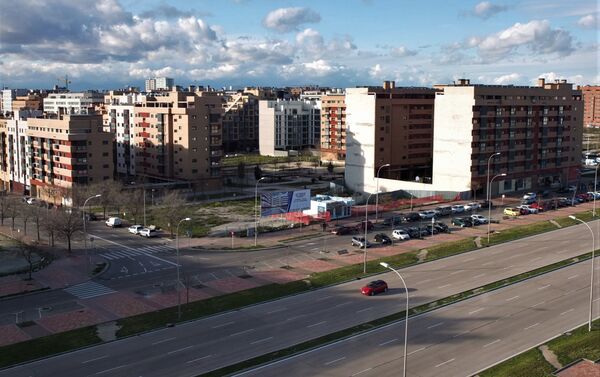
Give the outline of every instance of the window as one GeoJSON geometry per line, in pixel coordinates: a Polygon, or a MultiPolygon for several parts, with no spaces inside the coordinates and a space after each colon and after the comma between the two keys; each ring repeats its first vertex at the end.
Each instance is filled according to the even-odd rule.
{"type": "Polygon", "coordinates": [[[109,165],[108,164],[104,164],[103,167],[104,168],[109,168],[109,165]]]}
{"type": "Polygon", "coordinates": [[[103,157],[108,157],[109,153],[107,152],[103,152],[103,157]]]}
{"type": "Polygon", "coordinates": [[[104,145],[108,145],[108,140],[103,140],[102,143],[104,145]]]}

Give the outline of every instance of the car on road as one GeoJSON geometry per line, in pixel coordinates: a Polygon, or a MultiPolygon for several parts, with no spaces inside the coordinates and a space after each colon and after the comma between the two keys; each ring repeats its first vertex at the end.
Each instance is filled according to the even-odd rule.
{"type": "Polygon", "coordinates": [[[390,226],[397,225],[401,224],[402,220],[403,214],[399,214],[399,215],[391,217],[384,219],[383,224],[383,225],[390,226]]]}
{"type": "Polygon", "coordinates": [[[482,215],[474,214],[475,215],[471,215],[471,219],[472,219],[474,224],[477,225],[486,224],[488,223],[488,219],[482,215]]]}
{"type": "Polygon", "coordinates": [[[331,233],[337,235],[342,235],[353,234],[357,232],[357,231],[356,227],[350,226],[343,226],[339,225],[333,229],[332,228],[331,233]]]}
{"type": "Polygon", "coordinates": [[[144,228],[140,230],[138,234],[141,236],[149,238],[158,236],[158,233],[156,229],[150,228],[144,228]]]}
{"type": "Polygon", "coordinates": [[[357,224],[356,228],[361,231],[364,231],[366,226],[367,231],[368,230],[372,230],[374,227],[373,223],[370,221],[362,221],[358,224],[357,224]]]}
{"type": "Polygon", "coordinates": [[[437,216],[438,214],[438,212],[434,210],[428,210],[419,212],[420,219],[431,219],[437,216]]]}
{"type": "Polygon", "coordinates": [[[392,241],[390,237],[383,233],[379,233],[374,236],[375,241],[380,243],[383,244],[391,244],[392,242],[392,241]]]}
{"type": "Polygon", "coordinates": [[[365,248],[365,244],[367,249],[368,248],[371,247],[371,243],[363,237],[353,236],[351,242],[352,246],[356,246],[360,248],[365,248]]]}
{"type": "Polygon", "coordinates": [[[410,212],[406,214],[405,213],[403,220],[405,222],[411,222],[418,221],[422,218],[421,217],[418,212],[410,212]]]}
{"type": "Polygon", "coordinates": [[[472,227],[473,225],[473,223],[471,219],[466,217],[461,217],[463,218],[456,218],[452,219],[452,225],[458,226],[461,227],[472,227]]]}
{"type": "Polygon", "coordinates": [[[86,221],[94,221],[98,220],[97,216],[93,213],[86,213],[85,215],[86,221]]]}
{"type": "Polygon", "coordinates": [[[409,234],[406,230],[402,229],[396,229],[392,231],[392,236],[394,239],[403,240],[407,240],[411,238],[409,234]]]}
{"type": "Polygon", "coordinates": [[[435,212],[436,211],[439,213],[435,216],[447,216],[452,214],[452,206],[446,205],[444,206],[440,206],[435,208],[435,212]]]}
{"type": "Polygon", "coordinates": [[[521,205],[516,207],[517,208],[521,210],[525,210],[527,213],[528,214],[536,214],[540,211],[538,209],[533,207],[529,205],[521,205]]]}
{"type": "Polygon", "coordinates": [[[521,213],[519,209],[511,207],[507,207],[509,208],[505,208],[503,212],[505,214],[503,215],[514,216],[519,216],[521,213]]]}
{"type": "Polygon", "coordinates": [[[387,292],[388,288],[388,286],[386,282],[382,280],[374,280],[376,281],[372,281],[366,285],[361,288],[361,292],[363,295],[372,296],[376,294],[381,293],[387,292]]]}
{"type": "Polygon", "coordinates": [[[534,199],[534,201],[537,197],[537,194],[534,192],[529,192],[525,194],[524,194],[522,198],[524,200],[534,199]]]}
{"type": "Polygon", "coordinates": [[[122,226],[122,220],[118,217],[110,217],[105,221],[106,226],[112,227],[113,228],[122,226]]]}
{"type": "Polygon", "coordinates": [[[422,235],[420,229],[417,227],[408,227],[403,229],[408,233],[411,238],[418,238],[416,239],[422,238],[422,235]]]}
{"type": "Polygon", "coordinates": [[[138,235],[140,232],[144,227],[141,225],[133,225],[128,228],[128,231],[133,234],[138,235]]]}
{"type": "Polygon", "coordinates": [[[475,202],[471,202],[464,205],[465,212],[466,211],[472,211],[477,210],[481,208],[481,206],[479,203],[475,202]]]}
{"type": "Polygon", "coordinates": [[[464,205],[454,205],[450,208],[452,208],[452,214],[457,214],[462,213],[466,210],[465,209],[464,205]]]}
{"type": "Polygon", "coordinates": [[[424,226],[420,228],[421,231],[423,236],[426,236],[435,235],[439,233],[439,231],[435,226],[427,225],[429,226],[424,226]]]}

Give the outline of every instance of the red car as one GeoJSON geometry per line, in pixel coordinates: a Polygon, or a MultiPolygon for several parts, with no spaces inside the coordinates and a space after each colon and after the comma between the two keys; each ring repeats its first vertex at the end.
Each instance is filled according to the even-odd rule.
{"type": "Polygon", "coordinates": [[[537,209],[539,212],[543,212],[544,210],[544,205],[542,203],[538,202],[532,202],[534,203],[530,204],[530,207],[533,208],[537,209]]]}
{"type": "Polygon", "coordinates": [[[382,280],[377,280],[369,283],[361,289],[361,293],[364,295],[372,296],[379,293],[387,292],[388,288],[388,286],[386,282],[382,280]]]}

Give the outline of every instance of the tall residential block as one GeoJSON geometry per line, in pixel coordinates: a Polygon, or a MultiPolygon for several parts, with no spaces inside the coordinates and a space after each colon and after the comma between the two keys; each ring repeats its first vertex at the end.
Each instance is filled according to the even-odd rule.
{"type": "Polygon", "coordinates": [[[321,125],[320,142],[321,160],[326,161],[332,160],[333,161],[345,160],[346,156],[346,112],[345,93],[340,91],[327,93],[321,96],[321,125]]]}
{"type": "Polygon", "coordinates": [[[169,91],[173,89],[175,85],[174,84],[174,79],[166,77],[154,77],[156,78],[146,79],[145,84],[145,92],[150,92],[158,90],[165,90],[169,91]]]}
{"type": "Polygon", "coordinates": [[[258,147],[259,100],[255,95],[243,92],[238,92],[225,95],[225,101],[223,105],[224,110],[223,119],[223,148],[225,153],[244,152],[255,151],[258,147]]]}
{"type": "Polygon", "coordinates": [[[104,100],[104,94],[99,92],[89,91],[88,92],[72,93],[68,92],[56,93],[52,93],[43,99],[43,109],[45,113],[62,114],[93,114],[95,106],[102,104],[104,100]]]}
{"type": "Polygon", "coordinates": [[[578,89],[582,92],[584,104],[583,123],[584,127],[600,127],[600,86],[593,86],[587,85],[578,87],[578,89]]]}

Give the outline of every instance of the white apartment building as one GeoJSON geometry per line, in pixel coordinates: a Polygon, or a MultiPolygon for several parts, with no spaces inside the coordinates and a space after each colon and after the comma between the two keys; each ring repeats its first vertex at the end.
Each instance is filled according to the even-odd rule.
{"type": "Polygon", "coordinates": [[[104,132],[111,132],[114,136],[114,151],[116,173],[121,176],[135,176],[136,172],[135,165],[135,151],[132,145],[135,134],[134,120],[135,114],[135,104],[141,102],[143,96],[138,93],[125,93],[120,95],[110,92],[105,98],[105,109],[106,113],[103,118],[104,128],[104,132]]]}
{"type": "Polygon", "coordinates": [[[65,114],[88,114],[88,110],[96,105],[102,104],[104,101],[104,93],[90,91],[89,92],[71,93],[53,93],[48,95],[43,101],[43,106],[44,112],[57,114],[61,112],[65,114]]]}
{"type": "Polygon", "coordinates": [[[174,86],[174,78],[162,77],[154,77],[156,78],[146,79],[145,82],[145,92],[150,92],[158,90],[171,90],[174,86]]]}
{"type": "Polygon", "coordinates": [[[0,113],[12,112],[13,100],[15,100],[17,96],[25,96],[29,93],[27,89],[3,89],[0,96],[1,100],[0,105],[1,103],[0,113]]]}
{"type": "Polygon", "coordinates": [[[314,101],[259,101],[259,150],[261,155],[278,156],[287,156],[290,151],[301,151],[307,149],[317,149],[320,143],[320,102],[314,101]]]}
{"type": "Polygon", "coordinates": [[[28,193],[30,189],[30,180],[32,176],[32,166],[30,162],[31,156],[31,147],[30,138],[27,134],[28,128],[27,118],[33,118],[42,116],[42,112],[38,110],[25,110],[16,112],[12,118],[7,120],[7,138],[6,142],[7,166],[7,177],[11,182],[12,186],[11,190],[17,192],[28,193]]]}

